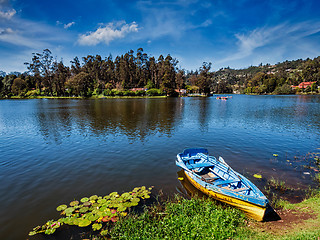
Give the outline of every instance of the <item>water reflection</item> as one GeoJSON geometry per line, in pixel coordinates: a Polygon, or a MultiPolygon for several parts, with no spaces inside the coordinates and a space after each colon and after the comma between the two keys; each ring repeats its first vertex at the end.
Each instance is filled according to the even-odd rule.
{"type": "Polygon", "coordinates": [[[301,185],[307,187],[313,179],[313,169],[303,169],[306,157],[301,157],[302,162],[293,161],[295,156],[305,156],[309,152],[319,152],[320,144],[320,96],[253,96],[237,95],[227,101],[220,101],[213,98],[126,99],[73,100],[67,99],[3,100],[0,105],[0,183],[0,198],[1,226],[0,239],[24,239],[30,229],[48,219],[56,217],[55,206],[85,196],[96,194],[101,195],[116,191],[126,191],[141,185],[153,185],[167,193],[176,193],[179,183],[176,178],[177,168],[174,163],[176,154],[185,148],[199,146],[206,147],[213,156],[223,156],[234,169],[247,177],[262,190],[265,184],[253,178],[253,174],[259,173],[266,179],[273,177],[295,186],[301,185]],[[275,160],[274,153],[279,155],[275,160]],[[305,175],[305,170],[311,174],[305,175]]]}
{"type": "Polygon", "coordinates": [[[68,137],[75,129],[79,134],[86,135],[92,135],[102,138],[119,134],[125,135],[132,141],[138,140],[144,141],[148,135],[163,134],[170,136],[175,128],[181,121],[184,108],[184,99],[116,99],[85,100],[50,100],[38,101],[36,116],[40,132],[47,141],[53,141],[60,144],[62,139],[68,137]]]}
{"type": "Polygon", "coordinates": [[[196,196],[202,198],[207,198],[209,197],[202,192],[193,186],[188,180],[184,171],[185,170],[181,170],[177,172],[178,178],[181,184],[181,186],[178,186],[177,188],[179,192],[190,197],[194,197],[196,196]],[[182,186],[182,189],[181,187],[182,186]]]}

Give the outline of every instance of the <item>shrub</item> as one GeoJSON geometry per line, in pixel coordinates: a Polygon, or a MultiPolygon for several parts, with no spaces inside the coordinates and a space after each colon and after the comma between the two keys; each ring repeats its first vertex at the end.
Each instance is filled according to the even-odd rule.
{"type": "Polygon", "coordinates": [[[156,89],[155,88],[147,90],[146,94],[149,96],[160,96],[161,94],[161,93],[160,89],[156,89]]]}
{"type": "Polygon", "coordinates": [[[135,96],[135,92],[134,92],[130,90],[127,90],[123,92],[123,96],[135,96]]]}
{"type": "Polygon", "coordinates": [[[135,94],[137,96],[145,96],[146,95],[146,91],[142,90],[138,90],[140,91],[136,91],[135,94]]]}
{"type": "Polygon", "coordinates": [[[276,94],[292,94],[293,92],[291,86],[287,84],[283,84],[285,85],[279,86],[275,89],[273,93],[276,94]]]}

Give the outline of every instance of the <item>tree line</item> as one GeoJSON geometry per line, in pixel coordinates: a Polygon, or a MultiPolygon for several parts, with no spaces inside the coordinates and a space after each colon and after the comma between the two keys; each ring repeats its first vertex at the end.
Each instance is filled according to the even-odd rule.
{"type": "Polygon", "coordinates": [[[0,97],[9,97],[13,96],[28,97],[41,95],[46,96],[74,96],[89,97],[93,95],[103,95],[107,96],[122,95],[158,95],[177,96],[183,88],[188,93],[198,93],[206,95],[213,93],[221,93],[276,94],[289,94],[298,91],[311,91],[316,92],[320,81],[320,57],[313,59],[287,61],[273,65],[269,64],[249,67],[245,69],[239,69],[223,68],[215,72],[211,71],[212,64],[204,62],[198,70],[189,72],[178,68],[178,61],[169,54],[165,57],[161,55],[157,58],[149,56],[140,47],[135,54],[133,50],[113,59],[112,55],[103,58],[99,55],[88,55],[80,60],[77,56],[70,62],[70,66],[64,65],[63,61],[57,61],[50,50],[46,49],[41,53],[33,53],[30,62],[25,63],[28,71],[22,74],[16,73],[5,75],[1,70],[0,79],[0,97]],[[297,85],[303,81],[313,81],[317,82],[309,89],[292,89],[290,85],[297,85]],[[140,90],[131,91],[135,88],[140,90]]]}
{"type": "MultiPolygon", "coordinates": [[[[28,71],[18,76],[11,74],[1,78],[1,96],[7,96],[18,95],[23,96],[33,94],[49,96],[76,96],[89,97],[95,94],[115,95],[128,93],[135,94],[129,89],[138,88],[150,89],[149,94],[162,94],[170,96],[176,95],[178,90],[186,87],[186,76],[185,71],[177,67],[178,61],[169,55],[165,57],[161,54],[156,60],[154,56],[149,57],[140,47],[136,53],[132,50],[123,55],[117,56],[114,60],[111,55],[103,59],[100,55],[83,57],[81,62],[77,56],[71,62],[71,66],[65,66],[63,62],[55,60],[50,50],[46,49],[41,53],[33,53],[31,61],[26,63],[28,71]]],[[[206,81],[209,81],[208,71],[210,70],[211,64],[204,63],[203,67],[200,68],[199,80],[197,81],[198,89],[204,93],[209,91],[206,81]]],[[[138,91],[138,94],[144,95],[146,91],[138,91]]]]}

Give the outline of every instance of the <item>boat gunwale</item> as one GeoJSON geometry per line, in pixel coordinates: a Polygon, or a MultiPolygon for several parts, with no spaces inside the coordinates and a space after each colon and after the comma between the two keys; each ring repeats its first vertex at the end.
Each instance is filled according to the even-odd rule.
{"type": "Polygon", "coordinates": [[[211,191],[215,192],[215,193],[224,195],[228,197],[240,200],[263,208],[267,206],[268,204],[268,200],[265,196],[263,197],[257,196],[259,197],[250,196],[235,192],[230,189],[224,189],[215,185],[206,182],[202,180],[200,176],[196,174],[191,171],[188,171],[184,170],[187,175],[196,182],[204,188],[211,191]],[[195,180],[197,179],[193,179],[190,175],[194,176],[198,178],[198,181],[195,180]],[[262,203],[253,202],[252,200],[257,201],[262,203]],[[200,181],[202,182],[197,182],[200,181]]]}
{"type": "MultiPolygon", "coordinates": [[[[207,150],[203,148],[196,148],[192,149],[186,149],[181,153],[177,154],[176,165],[182,167],[186,173],[192,175],[188,177],[195,176],[194,177],[198,178],[193,180],[195,181],[206,189],[226,196],[248,202],[255,205],[263,208],[267,206],[269,202],[263,193],[249,180],[239,173],[234,170],[222,159],[223,161],[220,160],[221,156],[218,161],[214,156],[209,155],[207,150]],[[224,185],[223,181],[218,184],[209,183],[203,180],[200,175],[192,171],[187,167],[186,162],[190,160],[204,160],[213,163],[215,167],[228,174],[232,173],[234,179],[235,177],[235,181],[241,181],[247,188],[252,190],[255,196],[245,195],[240,192],[236,192],[230,189],[224,189],[217,185],[224,185]],[[194,152],[199,149],[201,150],[199,157],[198,154],[188,157],[183,154],[190,151],[194,153],[194,152]],[[205,157],[200,158],[203,154],[205,157]],[[205,151],[207,154],[204,154],[205,151]]],[[[215,173],[211,168],[210,170],[215,173]]],[[[221,179],[227,181],[227,179],[221,179]]]]}

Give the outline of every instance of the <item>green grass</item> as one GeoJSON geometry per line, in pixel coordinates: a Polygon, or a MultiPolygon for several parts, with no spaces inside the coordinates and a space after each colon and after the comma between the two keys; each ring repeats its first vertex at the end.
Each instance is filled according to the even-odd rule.
{"type": "MultiPolygon", "coordinates": [[[[169,201],[164,204],[147,208],[142,214],[133,213],[122,219],[116,224],[109,234],[110,239],[235,239],[244,239],[291,240],[302,239],[300,240],[317,239],[320,235],[320,191],[308,199],[298,204],[291,204],[284,201],[282,205],[283,209],[292,209],[298,211],[302,214],[305,212],[313,214],[316,216],[298,223],[285,234],[276,234],[256,228],[252,229],[247,226],[247,218],[239,211],[230,207],[225,207],[218,205],[213,201],[209,199],[204,200],[195,198],[189,200],[179,197],[174,201],[169,201]]],[[[260,227],[264,223],[255,223],[260,227]]]]}
{"type": "Polygon", "coordinates": [[[249,230],[245,228],[245,224],[246,220],[244,215],[239,211],[233,208],[224,208],[215,204],[213,201],[194,198],[190,200],[177,197],[175,201],[168,201],[160,210],[158,205],[145,210],[142,215],[132,214],[118,222],[116,224],[110,234],[111,239],[243,239],[250,234],[249,230]]]}
{"type": "Polygon", "coordinates": [[[283,240],[306,240],[313,239],[318,240],[320,236],[320,190],[314,191],[314,195],[300,203],[294,204],[286,203],[283,205],[283,209],[289,209],[300,212],[301,215],[305,213],[314,215],[314,217],[303,221],[298,223],[295,223],[289,231],[289,232],[284,235],[280,234],[281,235],[276,235],[266,232],[262,232],[258,229],[255,230],[255,233],[252,234],[253,238],[249,237],[246,239],[250,239],[283,240]]]}

